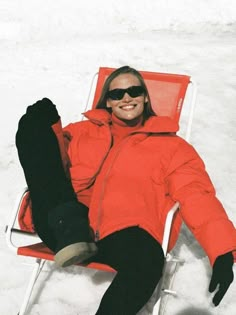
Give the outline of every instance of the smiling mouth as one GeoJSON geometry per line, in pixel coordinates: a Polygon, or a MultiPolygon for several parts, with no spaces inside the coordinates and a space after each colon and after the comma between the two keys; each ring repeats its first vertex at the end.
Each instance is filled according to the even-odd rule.
{"type": "Polygon", "coordinates": [[[133,110],[136,106],[137,105],[124,105],[119,107],[123,110],[130,111],[128,110],[133,110]]]}

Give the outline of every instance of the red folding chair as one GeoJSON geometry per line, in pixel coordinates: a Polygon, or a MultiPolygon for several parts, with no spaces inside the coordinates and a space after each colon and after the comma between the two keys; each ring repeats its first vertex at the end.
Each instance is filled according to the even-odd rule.
{"type": "MultiPolygon", "coordinates": [[[[12,250],[18,255],[34,258],[34,268],[18,315],[22,315],[26,314],[27,309],[32,291],[45,262],[54,260],[54,254],[40,240],[35,232],[31,214],[31,205],[28,188],[25,188],[17,197],[15,206],[11,217],[9,223],[6,228],[6,240],[9,247],[12,250]],[[30,241],[25,240],[25,245],[16,245],[17,239],[22,235],[26,236],[30,241]],[[32,241],[32,236],[35,237],[36,241],[32,241]]],[[[147,85],[154,111],[160,116],[168,116],[177,122],[179,122],[181,112],[187,91],[191,85],[191,94],[185,106],[189,106],[188,121],[185,135],[185,139],[188,141],[190,137],[193,116],[196,97],[196,86],[190,78],[190,76],[186,75],[140,71],[147,85]]],[[[115,69],[101,67],[93,78],[89,94],[86,105],[85,111],[95,107],[102,89],[104,82],[110,73],[115,69]]],[[[169,241],[171,237],[171,226],[179,206],[177,202],[170,210],[167,216],[166,221],[162,245],[164,253],[166,257],[166,262],[171,260],[177,262],[181,261],[175,259],[168,253],[169,249],[169,241]]],[[[173,294],[177,293],[170,288],[166,289],[162,289],[163,279],[158,286],[155,297],[156,301],[153,311],[155,315],[159,314],[160,308],[160,299],[162,292],[173,294]]],[[[115,272],[115,270],[106,265],[95,263],[91,263],[84,267],[88,268],[92,268],[109,272],[115,272]]]]}

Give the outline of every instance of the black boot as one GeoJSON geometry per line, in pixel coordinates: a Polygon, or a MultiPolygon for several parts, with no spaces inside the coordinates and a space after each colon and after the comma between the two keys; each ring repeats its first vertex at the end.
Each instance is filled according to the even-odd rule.
{"type": "Polygon", "coordinates": [[[57,245],[55,249],[56,254],[54,258],[55,262],[59,266],[65,267],[76,263],[80,263],[86,260],[97,253],[97,248],[93,240],[93,236],[91,230],[89,226],[88,215],[88,208],[80,202],[75,201],[71,201],[60,205],[51,210],[48,215],[48,226],[52,231],[57,241],[57,245]]]}

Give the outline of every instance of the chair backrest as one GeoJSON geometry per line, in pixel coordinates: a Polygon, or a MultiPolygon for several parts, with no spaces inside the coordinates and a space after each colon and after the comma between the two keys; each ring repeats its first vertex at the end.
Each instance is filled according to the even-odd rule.
{"type": "MultiPolygon", "coordinates": [[[[160,116],[168,116],[177,122],[179,121],[180,116],[183,103],[189,82],[190,82],[190,76],[186,75],[163,73],[143,71],[139,71],[143,77],[148,89],[150,96],[152,107],[156,114],[160,116]]],[[[94,96],[92,104],[92,108],[95,108],[101,93],[104,83],[107,78],[115,69],[113,68],[101,67],[99,69],[96,87],[94,96]]]]}

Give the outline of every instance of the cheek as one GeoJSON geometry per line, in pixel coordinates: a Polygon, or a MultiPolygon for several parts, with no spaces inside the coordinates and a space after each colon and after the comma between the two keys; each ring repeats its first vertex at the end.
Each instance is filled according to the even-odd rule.
{"type": "Polygon", "coordinates": [[[119,108],[119,103],[121,102],[117,101],[109,101],[111,102],[107,102],[107,108],[109,108],[113,111],[117,111],[119,108]]]}
{"type": "Polygon", "coordinates": [[[138,104],[140,108],[144,108],[145,105],[144,104],[145,101],[143,97],[142,99],[138,100],[138,104]]]}
{"type": "Polygon", "coordinates": [[[108,100],[106,104],[108,108],[114,108],[116,106],[117,102],[115,101],[108,100]]]}

